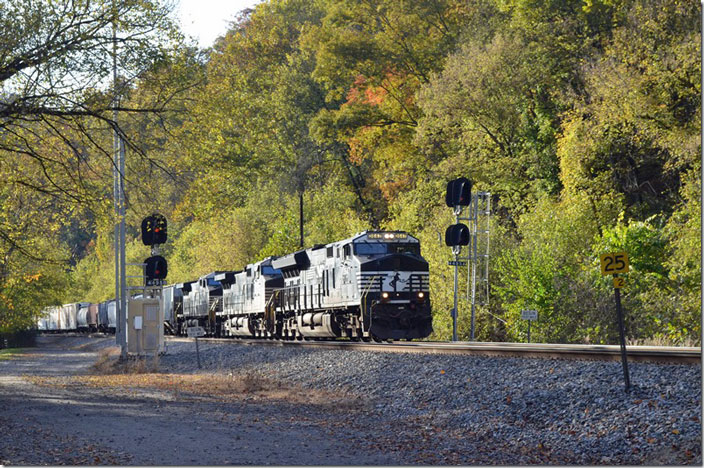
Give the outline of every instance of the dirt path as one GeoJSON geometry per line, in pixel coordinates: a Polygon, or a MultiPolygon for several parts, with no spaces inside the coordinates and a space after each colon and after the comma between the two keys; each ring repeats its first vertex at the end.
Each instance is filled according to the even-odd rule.
{"type": "Polygon", "coordinates": [[[5,428],[0,439],[0,465],[83,465],[87,464],[162,465],[393,465],[413,463],[400,452],[390,453],[372,444],[378,433],[363,428],[375,426],[374,421],[361,421],[357,418],[366,416],[332,406],[308,405],[260,395],[232,400],[148,386],[99,385],[87,380],[98,357],[95,351],[79,351],[62,348],[59,340],[49,340],[34,349],[0,361],[0,426],[5,428]]]}

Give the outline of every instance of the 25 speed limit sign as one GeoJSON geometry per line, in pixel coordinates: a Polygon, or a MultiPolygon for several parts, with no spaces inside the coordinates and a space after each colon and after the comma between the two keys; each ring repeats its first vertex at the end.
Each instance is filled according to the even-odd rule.
{"type": "Polygon", "coordinates": [[[629,264],[627,252],[618,252],[616,253],[611,253],[600,255],[601,267],[601,272],[602,276],[629,272],[629,264]]]}

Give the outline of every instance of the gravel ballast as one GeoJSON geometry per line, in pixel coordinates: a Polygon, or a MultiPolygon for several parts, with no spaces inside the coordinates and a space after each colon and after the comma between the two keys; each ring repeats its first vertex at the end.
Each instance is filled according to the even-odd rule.
{"type": "Polygon", "coordinates": [[[701,388],[701,366],[629,363],[632,391],[625,393],[621,362],[611,362],[374,352],[199,342],[202,370],[197,368],[194,342],[167,341],[167,352],[160,360],[162,371],[180,373],[201,372],[252,373],[300,387],[344,392],[369,403],[365,418],[387,427],[386,440],[375,441],[390,450],[419,451],[415,459],[422,463],[497,464],[640,464],[653,465],[674,464],[701,465],[701,388]],[[421,440],[435,449],[429,453],[414,442],[421,440]]]}

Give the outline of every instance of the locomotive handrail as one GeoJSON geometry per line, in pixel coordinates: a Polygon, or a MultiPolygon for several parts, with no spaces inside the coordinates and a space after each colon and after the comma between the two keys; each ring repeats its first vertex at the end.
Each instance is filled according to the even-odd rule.
{"type": "Polygon", "coordinates": [[[271,295],[265,306],[265,325],[268,331],[273,334],[275,330],[275,324],[276,320],[275,313],[275,309],[272,304],[279,292],[278,288],[271,295]]]}
{"type": "MultiPolygon", "coordinates": [[[[295,294],[300,294],[300,291],[302,284],[295,284],[293,285],[285,286],[280,288],[276,288],[273,290],[278,292],[282,291],[292,291],[297,293],[295,294]]],[[[288,304],[284,303],[280,306],[285,310],[287,306],[288,308],[288,304]]]]}
{"type": "MultiPolygon", "coordinates": [[[[362,331],[364,331],[364,323],[363,319],[366,308],[366,301],[368,293],[375,280],[380,276],[378,275],[373,275],[366,288],[362,294],[361,300],[362,308],[361,313],[362,311],[362,331]]],[[[373,316],[372,316],[371,309],[369,313],[370,322],[369,326],[369,330],[371,330],[373,316]]]]}

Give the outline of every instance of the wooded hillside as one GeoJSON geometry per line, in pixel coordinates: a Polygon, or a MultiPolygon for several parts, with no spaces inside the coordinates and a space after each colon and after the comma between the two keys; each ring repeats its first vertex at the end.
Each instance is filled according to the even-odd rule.
{"type": "MultiPolygon", "coordinates": [[[[297,250],[299,197],[303,199],[305,245],[335,241],[366,229],[403,229],[421,239],[422,254],[430,263],[435,340],[451,336],[452,280],[451,253],[441,236],[455,218],[444,203],[445,184],[454,177],[469,177],[477,190],[493,193],[489,305],[478,308],[477,339],[485,341],[525,341],[521,309],[538,309],[541,318],[531,329],[532,341],[616,343],[612,280],[599,274],[599,254],[627,250],[632,264],[623,296],[629,338],[662,344],[700,344],[701,326],[701,41],[700,3],[690,0],[270,0],[243,14],[211,50],[202,51],[181,40],[143,51],[145,65],[130,76],[125,69],[123,107],[145,112],[124,112],[119,125],[128,139],[128,261],[142,261],[149,253],[137,238],[140,218],[158,210],[169,218],[168,283],[190,280],[214,270],[238,269],[256,260],[297,250]]],[[[2,113],[0,209],[0,331],[15,326],[52,301],[101,301],[113,296],[111,128],[96,112],[48,123],[22,121],[24,132],[8,133],[2,113]],[[22,147],[31,138],[49,165],[22,147]]],[[[85,102],[104,103],[107,93],[96,84],[76,91],[85,102]]],[[[460,306],[459,339],[469,337],[469,306],[465,299],[460,306]]],[[[8,59],[0,54],[0,74],[8,59]]]]}

